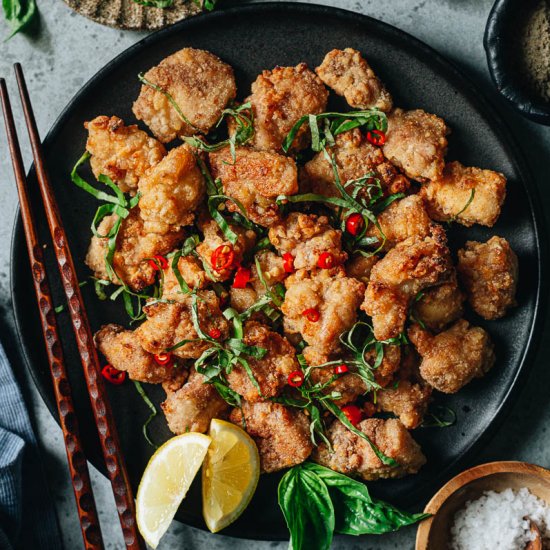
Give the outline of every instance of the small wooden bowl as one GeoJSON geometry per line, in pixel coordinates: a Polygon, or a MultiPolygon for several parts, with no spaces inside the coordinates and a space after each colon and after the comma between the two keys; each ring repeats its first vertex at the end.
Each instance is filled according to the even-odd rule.
{"type": "Polygon", "coordinates": [[[523,462],[511,461],[489,463],[474,467],[463,472],[452,479],[437,492],[427,505],[424,512],[433,514],[431,518],[426,519],[419,525],[416,540],[416,550],[443,550],[447,548],[450,538],[450,530],[455,513],[465,505],[466,501],[478,499],[485,490],[503,491],[508,488],[518,490],[525,487],[533,494],[550,505],[550,471],[538,466],[523,462]]]}

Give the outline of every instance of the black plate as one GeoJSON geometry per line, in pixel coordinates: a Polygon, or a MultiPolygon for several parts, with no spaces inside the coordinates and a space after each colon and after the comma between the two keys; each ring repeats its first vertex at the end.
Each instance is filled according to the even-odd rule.
{"type": "MultiPolygon", "coordinates": [[[[417,476],[370,484],[374,494],[398,504],[416,507],[483,442],[501,417],[525,367],[533,347],[538,304],[541,293],[541,255],[530,182],[509,141],[507,131],[468,80],[434,51],[405,33],[373,19],[337,9],[299,4],[274,3],[237,7],[186,21],[144,39],[108,64],[75,97],[53,127],[45,141],[46,158],[81,280],[90,275],[82,262],[90,239],[89,225],[97,204],[71,185],[69,172],[84,148],[86,135],[81,123],[100,114],[116,114],[132,123],[131,105],[140,88],[136,75],[185,45],[212,50],[235,68],[241,98],[248,93],[250,83],[263,69],[305,61],[314,68],[329,49],[350,46],[362,50],[393,94],[397,105],[422,108],[443,116],[453,130],[448,158],[504,172],[508,178],[508,197],[500,220],[495,228],[454,228],[449,232],[454,250],[468,238],[485,239],[496,233],[507,238],[519,255],[521,272],[517,306],[506,319],[488,324],[474,318],[474,322],[488,328],[496,343],[499,361],[491,373],[482,380],[474,382],[457,395],[438,399],[458,411],[458,424],[448,429],[419,429],[414,434],[428,456],[428,463],[417,476]]],[[[29,368],[44,399],[53,414],[54,404],[35,306],[21,223],[16,219],[12,253],[12,293],[18,329],[29,368]]],[[[109,389],[131,478],[135,487],[152,452],[140,430],[148,412],[130,383],[109,389]]],[[[253,501],[242,518],[227,530],[227,535],[270,540],[286,537],[286,530],[276,500],[276,487],[280,475],[263,476],[253,501]]],[[[87,452],[92,462],[104,472],[78,358],[73,345],[66,345],[66,354],[87,452]]],[[[98,301],[89,286],[83,288],[93,329],[106,322],[125,320],[119,304],[98,301]]],[[[198,486],[176,516],[182,521],[202,528],[198,486]]],[[[163,417],[158,417],[153,424],[154,437],[159,443],[169,436],[163,417]]],[[[67,313],[59,315],[64,341],[72,343],[67,313]]],[[[157,404],[163,399],[160,387],[146,387],[157,404]]],[[[47,249],[50,272],[56,271],[47,249]]],[[[48,235],[42,220],[39,234],[48,235]]],[[[55,295],[61,300],[59,286],[54,285],[55,295]]],[[[30,189],[36,188],[31,172],[30,189]]]]}

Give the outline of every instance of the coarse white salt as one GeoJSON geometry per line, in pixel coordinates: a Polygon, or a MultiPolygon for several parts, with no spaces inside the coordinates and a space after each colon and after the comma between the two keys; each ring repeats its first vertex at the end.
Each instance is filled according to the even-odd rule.
{"type": "Polygon", "coordinates": [[[487,491],[477,500],[468,501],[463,509],[459,510],[455,515],[451,531],[451,540],[450,549],[455,550],[522,550],[535,536],[530,532],[529,519],[539,527],[543,541],[543,548],[550,548],[550,509],[547,504],[535,496],[527,488],[523,488],[518,491],[507,489],[503,492],[487,491]]]}

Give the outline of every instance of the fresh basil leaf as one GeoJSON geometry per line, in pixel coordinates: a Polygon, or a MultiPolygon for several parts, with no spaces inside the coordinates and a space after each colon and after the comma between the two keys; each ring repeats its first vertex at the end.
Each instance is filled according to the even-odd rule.
{"type": "Polygon", "coordinates": [[[33,20],[37,14],[37,10],[35,0],[2,0],[2,7],[4,12],[4,16],[11,28],[11,34],[5,39],[8,40],[19,32],[24,31],[33,20]]]}
{"type": "Polygon", "coordinates": [[[279,484],[278,491],[279,504],[281,508],[290,533],[290,549],[295,550],[328,550],[331,545],[335,525],[333,505],[327,487],[315,473],[307,470],[300,466],[296,466],[286,473],[279,484]]]}

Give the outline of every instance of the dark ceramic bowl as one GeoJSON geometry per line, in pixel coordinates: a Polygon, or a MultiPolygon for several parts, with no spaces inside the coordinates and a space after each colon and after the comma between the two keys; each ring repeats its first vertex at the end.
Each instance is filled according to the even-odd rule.
{"type": "Polygon", "coordinates": [[[517,66],[517,54],[515,50],[516,38],[519,28],[527,13],[536,6],[538,0],[497,0],[490,12],[485,31],[484,42],[488,65],[491,76],[499,92],[511,103],[514,108],[528,118],[541,124],[550,125],[550,103],[543,100],[525,86],[525,80],[517,66]]]}

